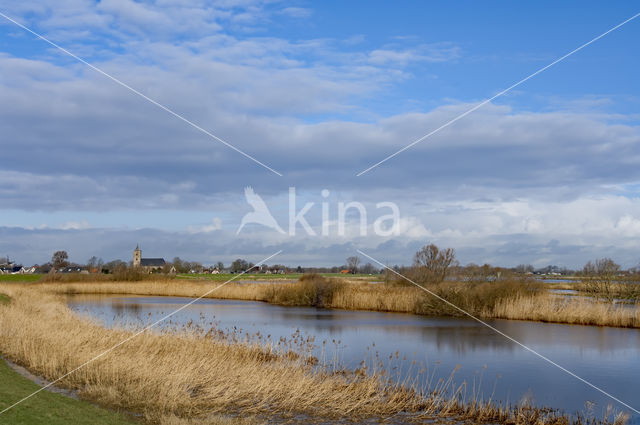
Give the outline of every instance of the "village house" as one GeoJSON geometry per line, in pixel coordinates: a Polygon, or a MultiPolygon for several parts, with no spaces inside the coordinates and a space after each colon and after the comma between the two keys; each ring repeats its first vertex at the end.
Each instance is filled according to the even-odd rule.
{"type": "Polygon", "coordinates": [[[27,269],[20,265],[15,264],[14,262],[10,261],[8,255],[0,264],[0,274],[21,274],[28,273],[27,269]]]}

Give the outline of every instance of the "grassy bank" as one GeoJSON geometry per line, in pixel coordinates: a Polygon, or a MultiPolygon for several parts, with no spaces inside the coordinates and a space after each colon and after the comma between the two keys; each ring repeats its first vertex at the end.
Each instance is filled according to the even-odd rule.
{"type": "MultiPolygon", "coordinates": [[[[189,326],[175,333],[145,332],[60,381],[60,385],[77,391],[80,397],[113,408],[139,413],[144,421],[151,423],[216,423],[223,416],[294,419],[306,423],[331,420],[420,421],[442,418],[451,418],[477,423],[560,424],[595,422],[569,418],[548,410],[527,408],[506,408],[464,399],[459,395],[466,389],[454,387],[450,380],[427,389],[413,387],[410,383],[395,384],[388,379],[389,370],[381,370],[375,363],[354,372],[316,364],[305,341],[284,341],[271,345],[238,342],[234,335],[221,332],[206,332],[189,326]]],[[[54,295],[46,285],[21,287],[0,284],[0,290],[11,297],[11,302],[0,307],[0,351],[9,359],[50,380],[56,379],[133,335],[131,330],[109,330],[73,314],[66,306],[62,297],[54,295]]]]}
{"type": "MultiPolygon", "coordinates": [[[[540,282],[506,280],[495,282],[444,282],[440,284],[426,286],[429,290],[464,310],[478,317],[590,325],[625,327],[640,327],[640,308],[569,297],[563,298],[548,295],[540,282]]],[[[354,310],[365,310],[407,313],[434,316],[464,316],[460,312],[421,289],[414,286],[389,285],[327,278],[315,275],[305,275],[298,282],[276,283],[229,283],[206,296],[212,298],[261,301],[275,304],[293,306],[310,306],[354,310]]],[[[121,294],[198,297],[221,284],[202,281],[166,281],[53,283],[35,285],[57,294],[121,294]]]]}
{"type": "MultiPolygon", "coordinates": [[[[66,425],[71,423],[81,425],[133,425],[135,422],[121,414],[100,408],[89,403],[72,399],[63,395],[44,391],[29,399],[10,410],[0,416],[0,424],[14,425],[19,424],[27,425],[36,424],[66,425]]],[[[10,368],[7,363],[0,359],[0,411],[34,392],[40,387],[10,368]]]]}
{"type": "Polygon", "coordinates": [[[0,274],[0,282],[35,282],[41,279],[45,275],[39,274],[0,274]]]}

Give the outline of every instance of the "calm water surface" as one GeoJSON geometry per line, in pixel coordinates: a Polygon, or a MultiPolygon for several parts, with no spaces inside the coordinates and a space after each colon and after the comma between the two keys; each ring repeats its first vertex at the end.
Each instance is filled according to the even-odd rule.
{"type": "MultiPolygon", "coordinates": [[[[182,324],[192,321],[208,326],[213,322],[220,329],[237,328],[250,333],[260,332],[275,339],[291,336],[296,331],[315,336],[317,345],[322,346],[322,340],[328,341],[328,347],[339,345],[338,356],[344,365],[354,367],[374,351],[379,352],[381,359],[398,352],[409,360],[402,362],[405,373],[413,359],[421,363],[438,377],[447,378],[457,365],[461,366],[455,375],[455,382],[478,383],[482,376],[481,392],[485,397],[510,403],[519,402],[525,397],[535,404],[559,408],[569,413],[584,412],[586,401],[595,403],[594,412],[599,417],[609,404],[620,410],[628,410],[607,397],[484,326],[472,320],[447,318],[430,318],[403,314],[290,307],[282,307],[256,302],[202,299],[171,317],[172,322],[182,324]]],[[[640,409],[640,330],[499,320],[491,320],[491,325],[637,409],[640,409]]],[[[70,297],[68,303],[73,310],[98,320],[106,326],[122,323],[149,324],[189,302],[190,298],[81,295],[70,297]]],[[[336,350],[330,347],[324,358],[333,358],[336,350]]],[[[640,415],[634,415],[629,423],[640,424],[640,415]]]]}

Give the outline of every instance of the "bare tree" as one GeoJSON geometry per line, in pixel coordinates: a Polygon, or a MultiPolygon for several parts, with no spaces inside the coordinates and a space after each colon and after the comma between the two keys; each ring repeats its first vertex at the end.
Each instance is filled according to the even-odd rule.
{"type": "Polygon", "coordinates": [[[125,261],[119,260],[113,260],[104,264],[104,268],[110,273],[120,273],[126,270],[127,268],[127,264],[125,261]]]}
{"type": "Polygon", "coordinates": [[[103,261],[95,256],[92,256],[87,262],[87,267],[90,273],[100,273],[103,265],[103,261]]]}
{"type": "Polygon", "coordinates": [[[534,271],[534,267],[532,265],[528,264],[521,264],[517,266],[514,269],[515,272],[521,274],[531,273],[534,271]]]}
{"type": "Polygon", "coordinates": [[[613,285],[620,271],[621,267],[610,258],[601,258],[594,261],[588,261],[583,268],[583,284],[586,290],[597,294],[609,301],[613,301],[616,292],[613,289],[613,285]]]}
{"type": "Polygon", "coordinates": [[[440,250],[435,244],[424,245],[414,256],[413,276],[420,282],[431,283],[439,283],[444,281],[448,270],[455,260],[455,249],[449,248],[440,250]]]}
{"type": "Polygon", "coordinates": [[[53,255],[51,260],[55,269],[65,268],[68,264],[68,255],[66,251],[62,250],[60,251],[56,251],[53,255]]]}
{"type": "Polygon", "coordinates": [[[347,263],[347,267],[353,274],[357,273],[359,264],[360,264],[360,258],[356,256],[351,256],[346,259],[347,263]]]}
{"type": "Polygon", "coordinates": [[[378,270],[369,262],[368,261],[361,269],[361,273],[368,274],[373,274],[378,272],[378,270]]]}
{"type": "Polygon", "coordinates": [[[172,262],[173,267],[176,269],[176,272],[181,273],[188,271],[186,267],[185,266],[185,262],[179,257],[174,257],[173,261],[172,262]]]}
{"type": "Polygon", "coordinates": [[[243,259],[235,259],[231,264],[230,268],[232,273],[239,273],[244,271],[248,271],[252,266],[252,264],[243,259]]]}
{"type": "Polygon", "coordinates": [[[482,282],[498,280],[503,274],[503,269],[498,267],[494,267],[486,263],[482,266],[472,263],[460,269],[461,277],[464,281],[477,282],[482,282]]]}

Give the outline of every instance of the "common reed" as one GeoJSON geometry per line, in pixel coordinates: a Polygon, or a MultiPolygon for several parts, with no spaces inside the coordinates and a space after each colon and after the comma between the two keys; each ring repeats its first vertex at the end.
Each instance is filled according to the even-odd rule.
{"type": "Polygon", "coordinates": [[[603,283],[601,280],[586,278],[584,278],[579,282],[573,285],[572,289],[576,290],[582,293],[599,298],[610,301],[614,299],[622,299],[635,301],[640,299],[640,284],[635,276],[633,281],[631,278],[624,279],[614,282],[603,283]]]}
{"type": "MultiPolygon", "coordinates": [[[[57,282],[31,284],[35,287],[57,294],[118,294],[198,297],[215,288],[220,287],[207,295],[208,298],[247,300],[294,306],[309,306],[353,310],[365,310],[407,313],[434,316],[465,316],[462,312],[448,305],[422,289],[412,285],[377,284],[324,277],[317,275],[305,275],[298,282],[228,283],[219,287],[223,283],[203,280],[164,280],[129,282],[108,281],[64,283],[57,282]]],[[[640,327],[640,308],[634,305],[624,305],[601,302],[596,299],[586,301],[578,297],[566,297],[548,296],[543,283],[527,280],[501,280],[492,282],[445,282],[425,286],[428,290],[473,315],[483,318],[498,318],[619,327],[640,327]]]]}
{"type": "Polygon", "coordinates": [[[499,301],[491,311],[484,312],[486,316],[498,318],[574,324],[636,328],[640,328],[640,308],[636,305],[615,304],[581,297],[568,297],[564,298],[545,293],[535,296],[520,296],[513,299],[499,301]]]}

